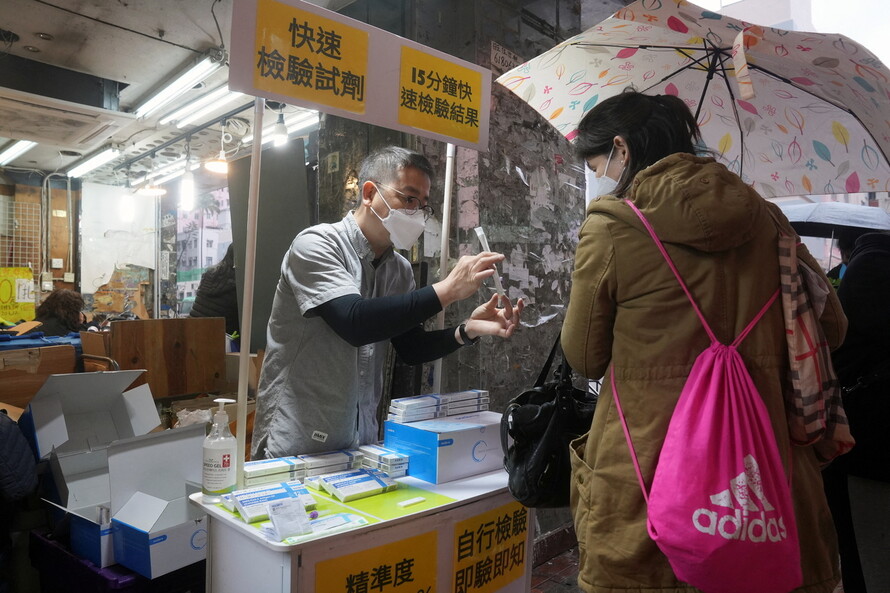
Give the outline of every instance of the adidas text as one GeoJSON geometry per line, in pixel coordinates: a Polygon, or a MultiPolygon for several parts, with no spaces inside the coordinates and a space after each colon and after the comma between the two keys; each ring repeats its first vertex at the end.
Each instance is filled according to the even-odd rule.
{"type": "Polygon", "coordinates": [[[787,538],[787,531],[782,517],[767,519],[764,512],[752,515],[743,512],[739,509],[735,509],[733,513],[720,516],[716,511],[704,508],[700,508],[693,513],[692,520],[695,526],[700,532],[710,535],[719,535],[725,539],[758,542],[770,541],[775,542],[781,541],[787,538]]]}

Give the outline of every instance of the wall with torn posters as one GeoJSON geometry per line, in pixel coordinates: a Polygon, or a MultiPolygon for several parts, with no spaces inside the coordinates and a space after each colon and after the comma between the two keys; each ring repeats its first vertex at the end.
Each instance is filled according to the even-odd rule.
{"type": "MultiPolygon", "coordinates": [[[[412,147],[428,156],[438,174],[433,181],[432,204],[438,212],[411,258],[428,266],[430,283],[439,279],[440,235],[447,231],[449,238],[450,269],[461,254],[475,253],[481,248],[473,228],[482,225],[492,249],[508,255],[500,270],[505,290],[513,301],[520,296],[527,302],[521,330],[508,341],[488,337],[472,348],[463,348],[444,359],[442,391],[479,387],[490,391],[492,409],[503,410],[507,401],[533,383],[559,331],[570,290],[573,257],[584,208],[584,172],[569,143],[527,105],[501,86],[493,83],[489,151],[484,153],[456,148],[450,229],[441,228],[442,191],[445,185],[445,146],[442,142],[412,137],[336,117],[323,116],[319,137],[319,221],[335,221],[356,204],[357,172],[362,158],[375,148],[390,142],[412,147]]],[[[624,4],[617,0],[607,0],[594,15],[581,10],[578,0],[523,2],[504,0],[458,0],[446,11],[441,3],[417,0],[404,19],[372,9],[368,0],[353,3],[346,12],[351,16],[491,69],[494,77],[581,31],[581,22],[599,21],[624,4]]],[[[495,290],[490,279],[476,297],[451,306],[446,313],[446,326],[456,325],[495,290]]],[[[433,384],[432,365],[423,368],[420,392],[429,393],[433,384]]]]}

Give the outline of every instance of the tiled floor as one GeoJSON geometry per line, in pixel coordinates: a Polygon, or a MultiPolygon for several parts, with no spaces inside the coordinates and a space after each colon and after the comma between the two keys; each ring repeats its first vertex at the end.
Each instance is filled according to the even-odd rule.
{"type": "Polygon", "coordinates": [[[534,568],[532,574],[531,593],[583,593],[577,585],[578,567],[578,556],[577,547],[573,547],[567,551],[534,568]]]}

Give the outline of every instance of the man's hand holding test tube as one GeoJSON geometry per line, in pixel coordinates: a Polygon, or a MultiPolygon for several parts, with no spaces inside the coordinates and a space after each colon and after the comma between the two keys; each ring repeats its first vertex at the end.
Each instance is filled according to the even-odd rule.
{"type": "MultiPolygon", "coordinates": [[[[495,270],[493,277],[498,297],[499,297],[499,306],[502,302],[506,302],[505,306],[510,307],[509,301],[506,297],[500,277],[495,266],[492,266],[495,270]]],[[[487,252],[491,251],[483,227],[475,227],[475,231],[480,242],[483,251],[487,252]]]]}
{"type": "Polygon", "coordinates": [[[514,306],[504,293],[495,265],[506,258],[503,254],[492,252],[486,249],[475,255],[462,256],[446,278],[432,285],[438,296],[443,308],[454,302],[468,297],[477,292],[486,278],[494,275],[498,291],[485,303],[477,307],[470,316],[454,333],[458,342],[466,344],[466,338],[474,343],[480,335],[494,335],[504,338],[510,337],[518,326],[524,303],[520,297],[514,306]],[[459,331],[462,327],[463,333],[459,331]]]}

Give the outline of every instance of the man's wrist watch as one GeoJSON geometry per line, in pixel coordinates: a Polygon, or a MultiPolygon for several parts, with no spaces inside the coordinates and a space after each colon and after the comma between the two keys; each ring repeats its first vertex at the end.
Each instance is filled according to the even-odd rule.
{"type": "Polygon", "coordinates": [[[481,336],[478,336],[474,338],[469,337],[466,331],[466,323],[461,323],[458,327],[458,329],[463,345],[467,346],[476,344],[479,340],[481,336]]]}

